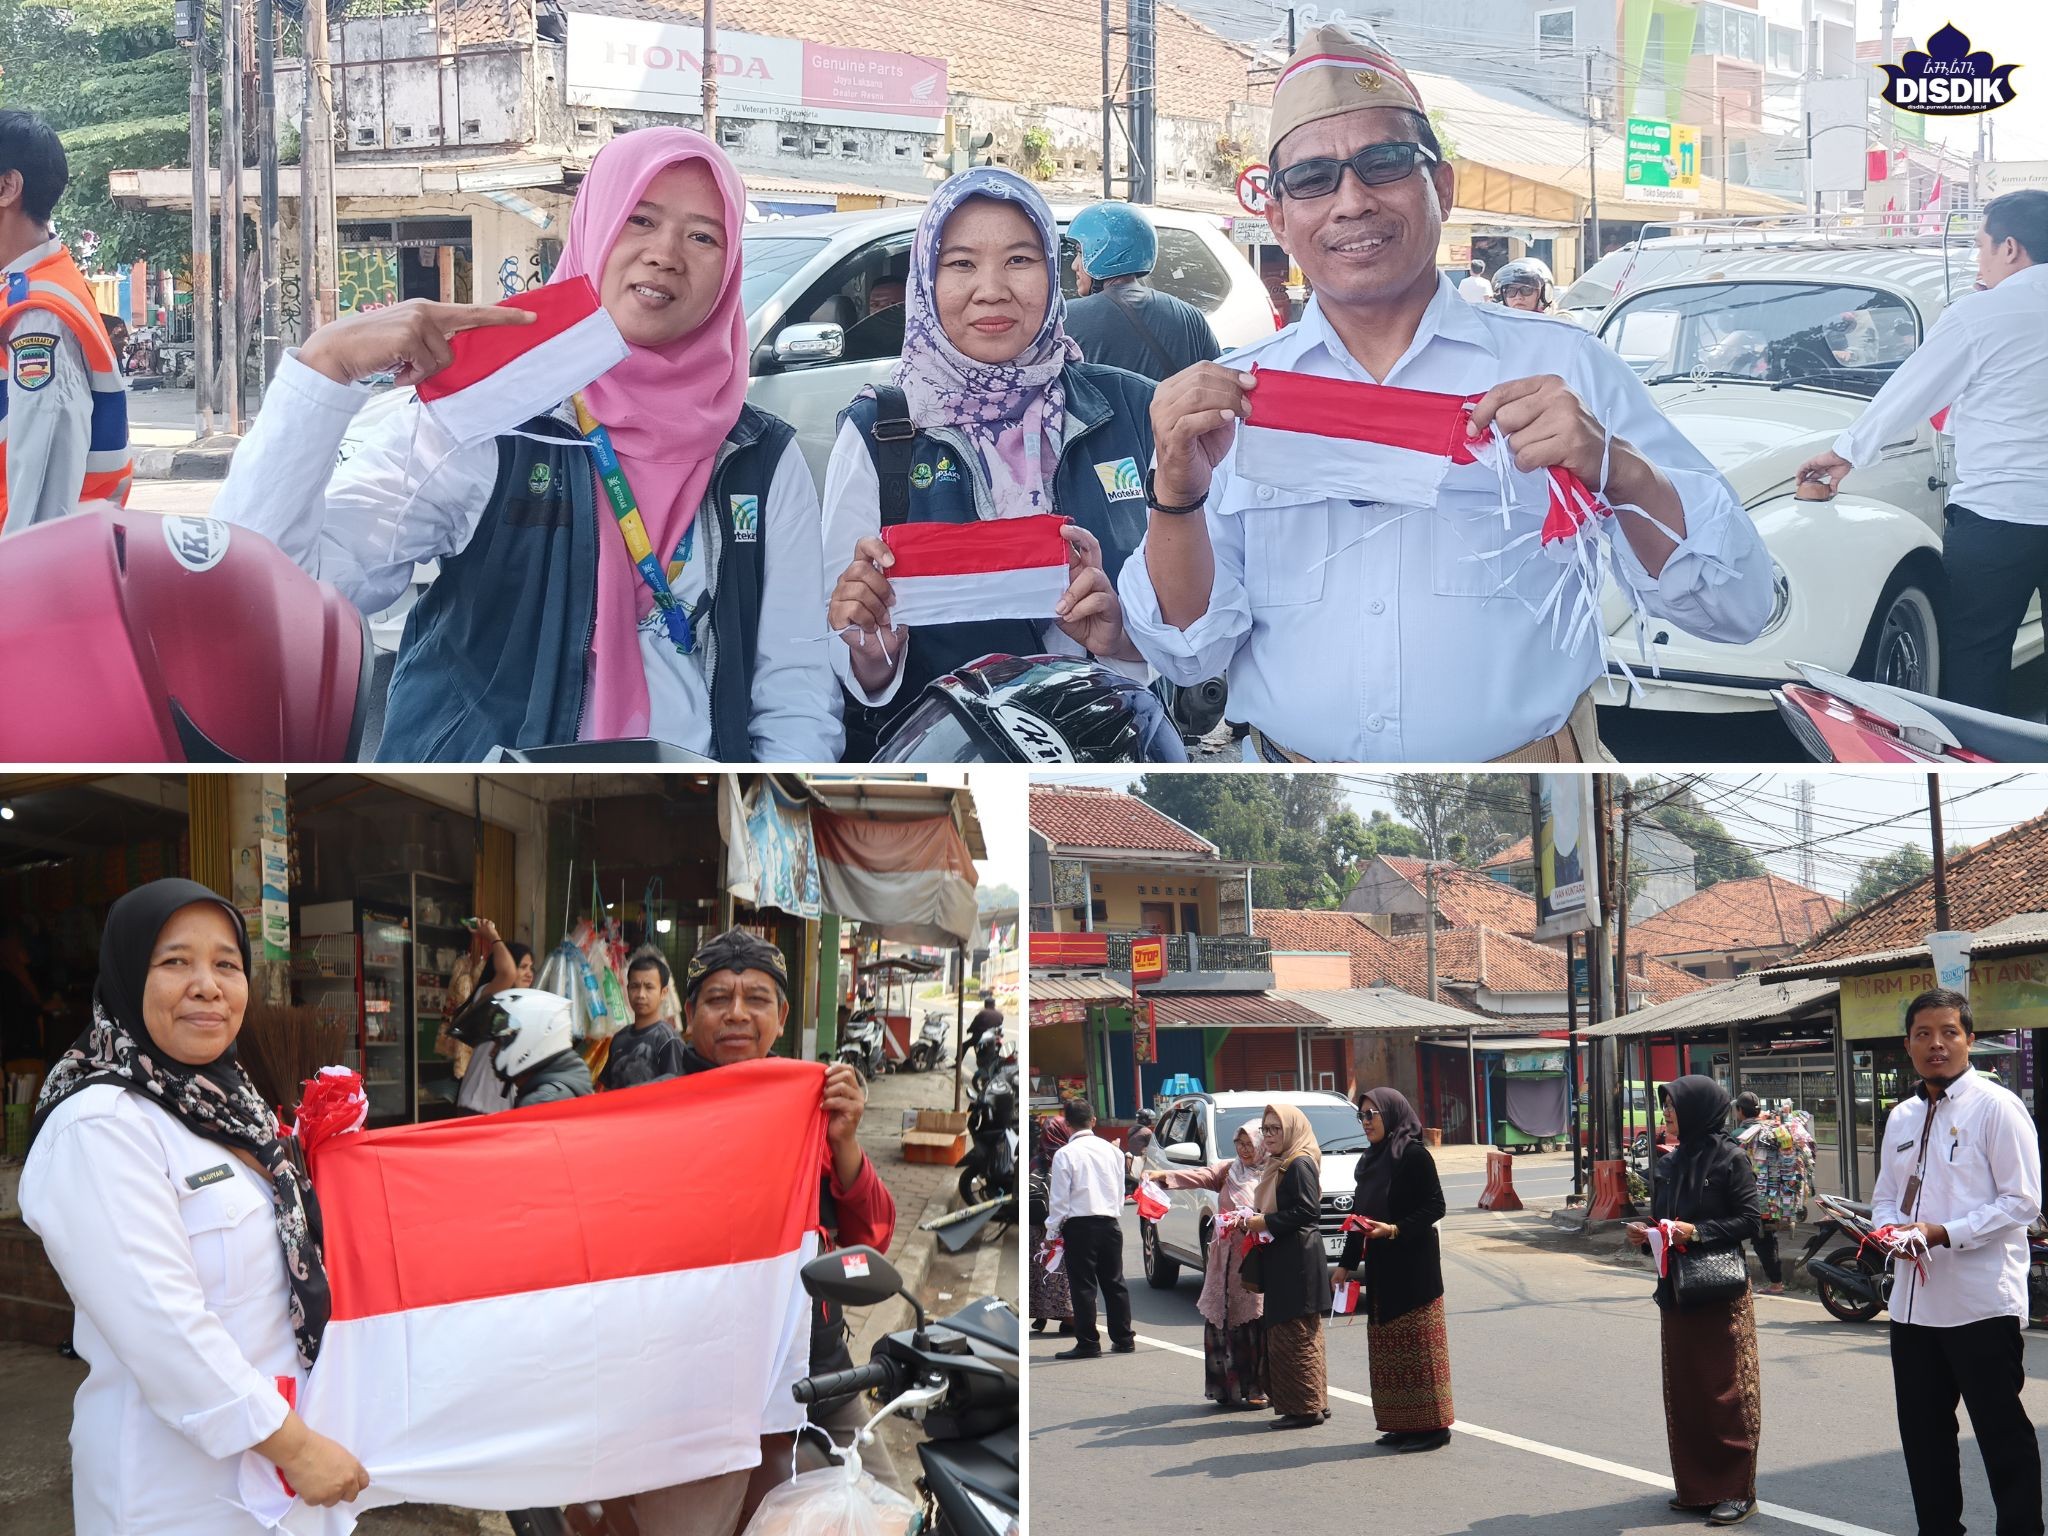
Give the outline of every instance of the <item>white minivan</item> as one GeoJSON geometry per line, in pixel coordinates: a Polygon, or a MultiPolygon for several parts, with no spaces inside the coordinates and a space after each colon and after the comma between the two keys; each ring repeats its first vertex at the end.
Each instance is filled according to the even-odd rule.
{"type": "MultiPolygon", "coordinates": [[[[1368,1144],[1354,1104],[1342,1095],[1326,1091],[1212,1092],[1175,1099],[1161,1114],[1154,1142],[1143,1155],[1146,1168],[1157,1171],[1202,1168],[1231,1159],[1236,1128],[1249,1121],[1256,1128],[1268,1103],[1285,1102],[1302,1109],[1315,1133],[1321,1154],[1322,1195],[1319,1225],[1326,1257],[1333,1260],[1343,1251],[1342,1223],[1352,1210],[1358,1158],[1368,1144]]],[[[1158,1223],[1140,1221],[1143,1264],[1148,1283],[1155,1289],[1170,1289],[1177,1283],[1183,1265],[1202,1273],[1217,1217],[1217,1195],[1208,1189],[1167,1191],[1170,1209],[1158,1223]]]]}

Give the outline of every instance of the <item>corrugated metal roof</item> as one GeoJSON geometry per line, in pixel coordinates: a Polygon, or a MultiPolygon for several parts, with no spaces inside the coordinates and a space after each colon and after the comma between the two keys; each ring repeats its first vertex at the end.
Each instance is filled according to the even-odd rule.
{"type": "MultiPolygon", "coordinates": [[[[1928,946],[1923,943],[1819,961],[1789,964],[1754,973],[1773,980],[1788,980],[1807,977],[1838,977],[1868,973],[1932,962],[1928,946]]],[[[2043,924],[2043,913],[2020,914],[1978,931],[1969,951],[1974,959],[1995,957],[2048,948],[2048,925],[2043,924]]]]}
{"type": "Polygon", "coordinates": [[[1339,990],[1288,989],[1275,991],[1274,996],[1312,1011],[1327,1020],[1329,1027],[1339,1030],[1425,1032],[1449,1029],[1463,1030],[1476,1017],[1462,1010],[1438,1004],[1391,987],[1371,987],[1339,990]]]}
{"type": "Polygon", "coordinates": [[[1758,972],[1582,1030],[1587,1037],[1634,1037],[1650,1035],[1723,1032],[1731,1025],[1756,1022],[1825,1005],[1839,992],[1838,984],[1831,980],[1763,981],[1766,973],[1758,972]]]}
{"type": "Polygon", "coordinates": [[[1160,1028],[1185,1027],[1227,1028],[1254,1026],[1321,1028],[1328,1022],[1319,1013],[1271,992],[1245,993],[1170,993],[1153,996],[1155,1018],[1160,1028]]]}
{"type": "Polygon", "coordinates": [[[1087,1002],[1106,1002],[1129,1001],[1129,988],[1118,986],[1099,975],[1047,976],[1032,971],[1027,984],[1029,999],[1033,1002],[1044,1000],[1087,1002]]]}

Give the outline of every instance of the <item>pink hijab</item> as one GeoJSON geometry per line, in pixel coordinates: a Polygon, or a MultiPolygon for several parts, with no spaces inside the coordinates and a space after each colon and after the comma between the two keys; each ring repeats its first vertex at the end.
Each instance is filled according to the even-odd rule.
{"type": "MultiPolygon", "coordinates": [[[[724,200],[727,237],[726,267],[718,300],[698,330],[662,348],[632,346],[628,357],[583,392],[592,413],[609,431],[657,556],[667,562],[705,497],[718,450],[740,415],[748,385],[746,327],[740,292],[741,238],[747,201],[743,184],[727,157],[704,135],[678,127],[650,127],[620,135],[598,152],[576,196],[557,280],[583,275],[600,284],[607,259],[627,219],[656,175],[671,166],[699,160],[708,166],[724,200]]],[[[606,503],[599,546],[597,607],[586,729],[593,739],[647,734],[651,710],[636,630],[654,600],[627,555],[606,503]]]]}

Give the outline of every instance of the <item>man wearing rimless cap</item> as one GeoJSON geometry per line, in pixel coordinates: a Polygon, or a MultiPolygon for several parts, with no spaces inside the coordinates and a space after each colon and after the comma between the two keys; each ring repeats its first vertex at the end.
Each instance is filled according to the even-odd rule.
{"type": "MultiPolygon", "coordinates": [[[[1605,668],[1600,590],[1609,569],[1637,608],[1711,641],[1746,642],[1762,630],[1772,598],[1769,555],[1726,482],[1660,413],[1629,367],[1588,333],[1561,319],[1462,301],[1435,261],[1455,182],[1413,83],[1377,42],[1328,25],[1314,30],[1282,73],[1274,96],[1271,225],[1316,294],[1301,322],[1221,363],[1196,366],[1162,384],[1152,406],[1156,449],[1146,541],[1119,578],[1127,630],[1146,659],[1177,684],[1228,674],[1233,717],[1250,723],[1255,756],[1280,760],[1591,760],[1599,755],[1591,689],[1605,668]],[[1505,435],[1508,455],[1464,464],[1444,431],[1422,471],[1423,454],[1282,431],[1240,430],[1259,408],[1255,368],[1334,382],[1326,393],[1382,386],[1451,398],[1478,396],[1469,430],[1505,435]],[[1590,519],[1578,538],[1538,544],[1551,469],[1568,470],[1607,505],[1638,509],[1590,519]],[[1252,439],[1286,441],[1254,463],[1252,439]]],[[[1413,403],[1391,394],[1345,413],[1391,420],[1413,403]]]]}

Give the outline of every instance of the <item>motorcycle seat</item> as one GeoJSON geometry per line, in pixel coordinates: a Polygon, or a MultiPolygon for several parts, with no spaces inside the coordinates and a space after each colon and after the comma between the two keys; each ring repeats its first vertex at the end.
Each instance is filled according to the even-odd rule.
{"type": "Polygon", "coordinates": [[[1873,1208],[1869,1203],[1842,1199],[1838,1203],[1846,1210],[1867,1220],[1873,1216],[1873,1208]]]}

